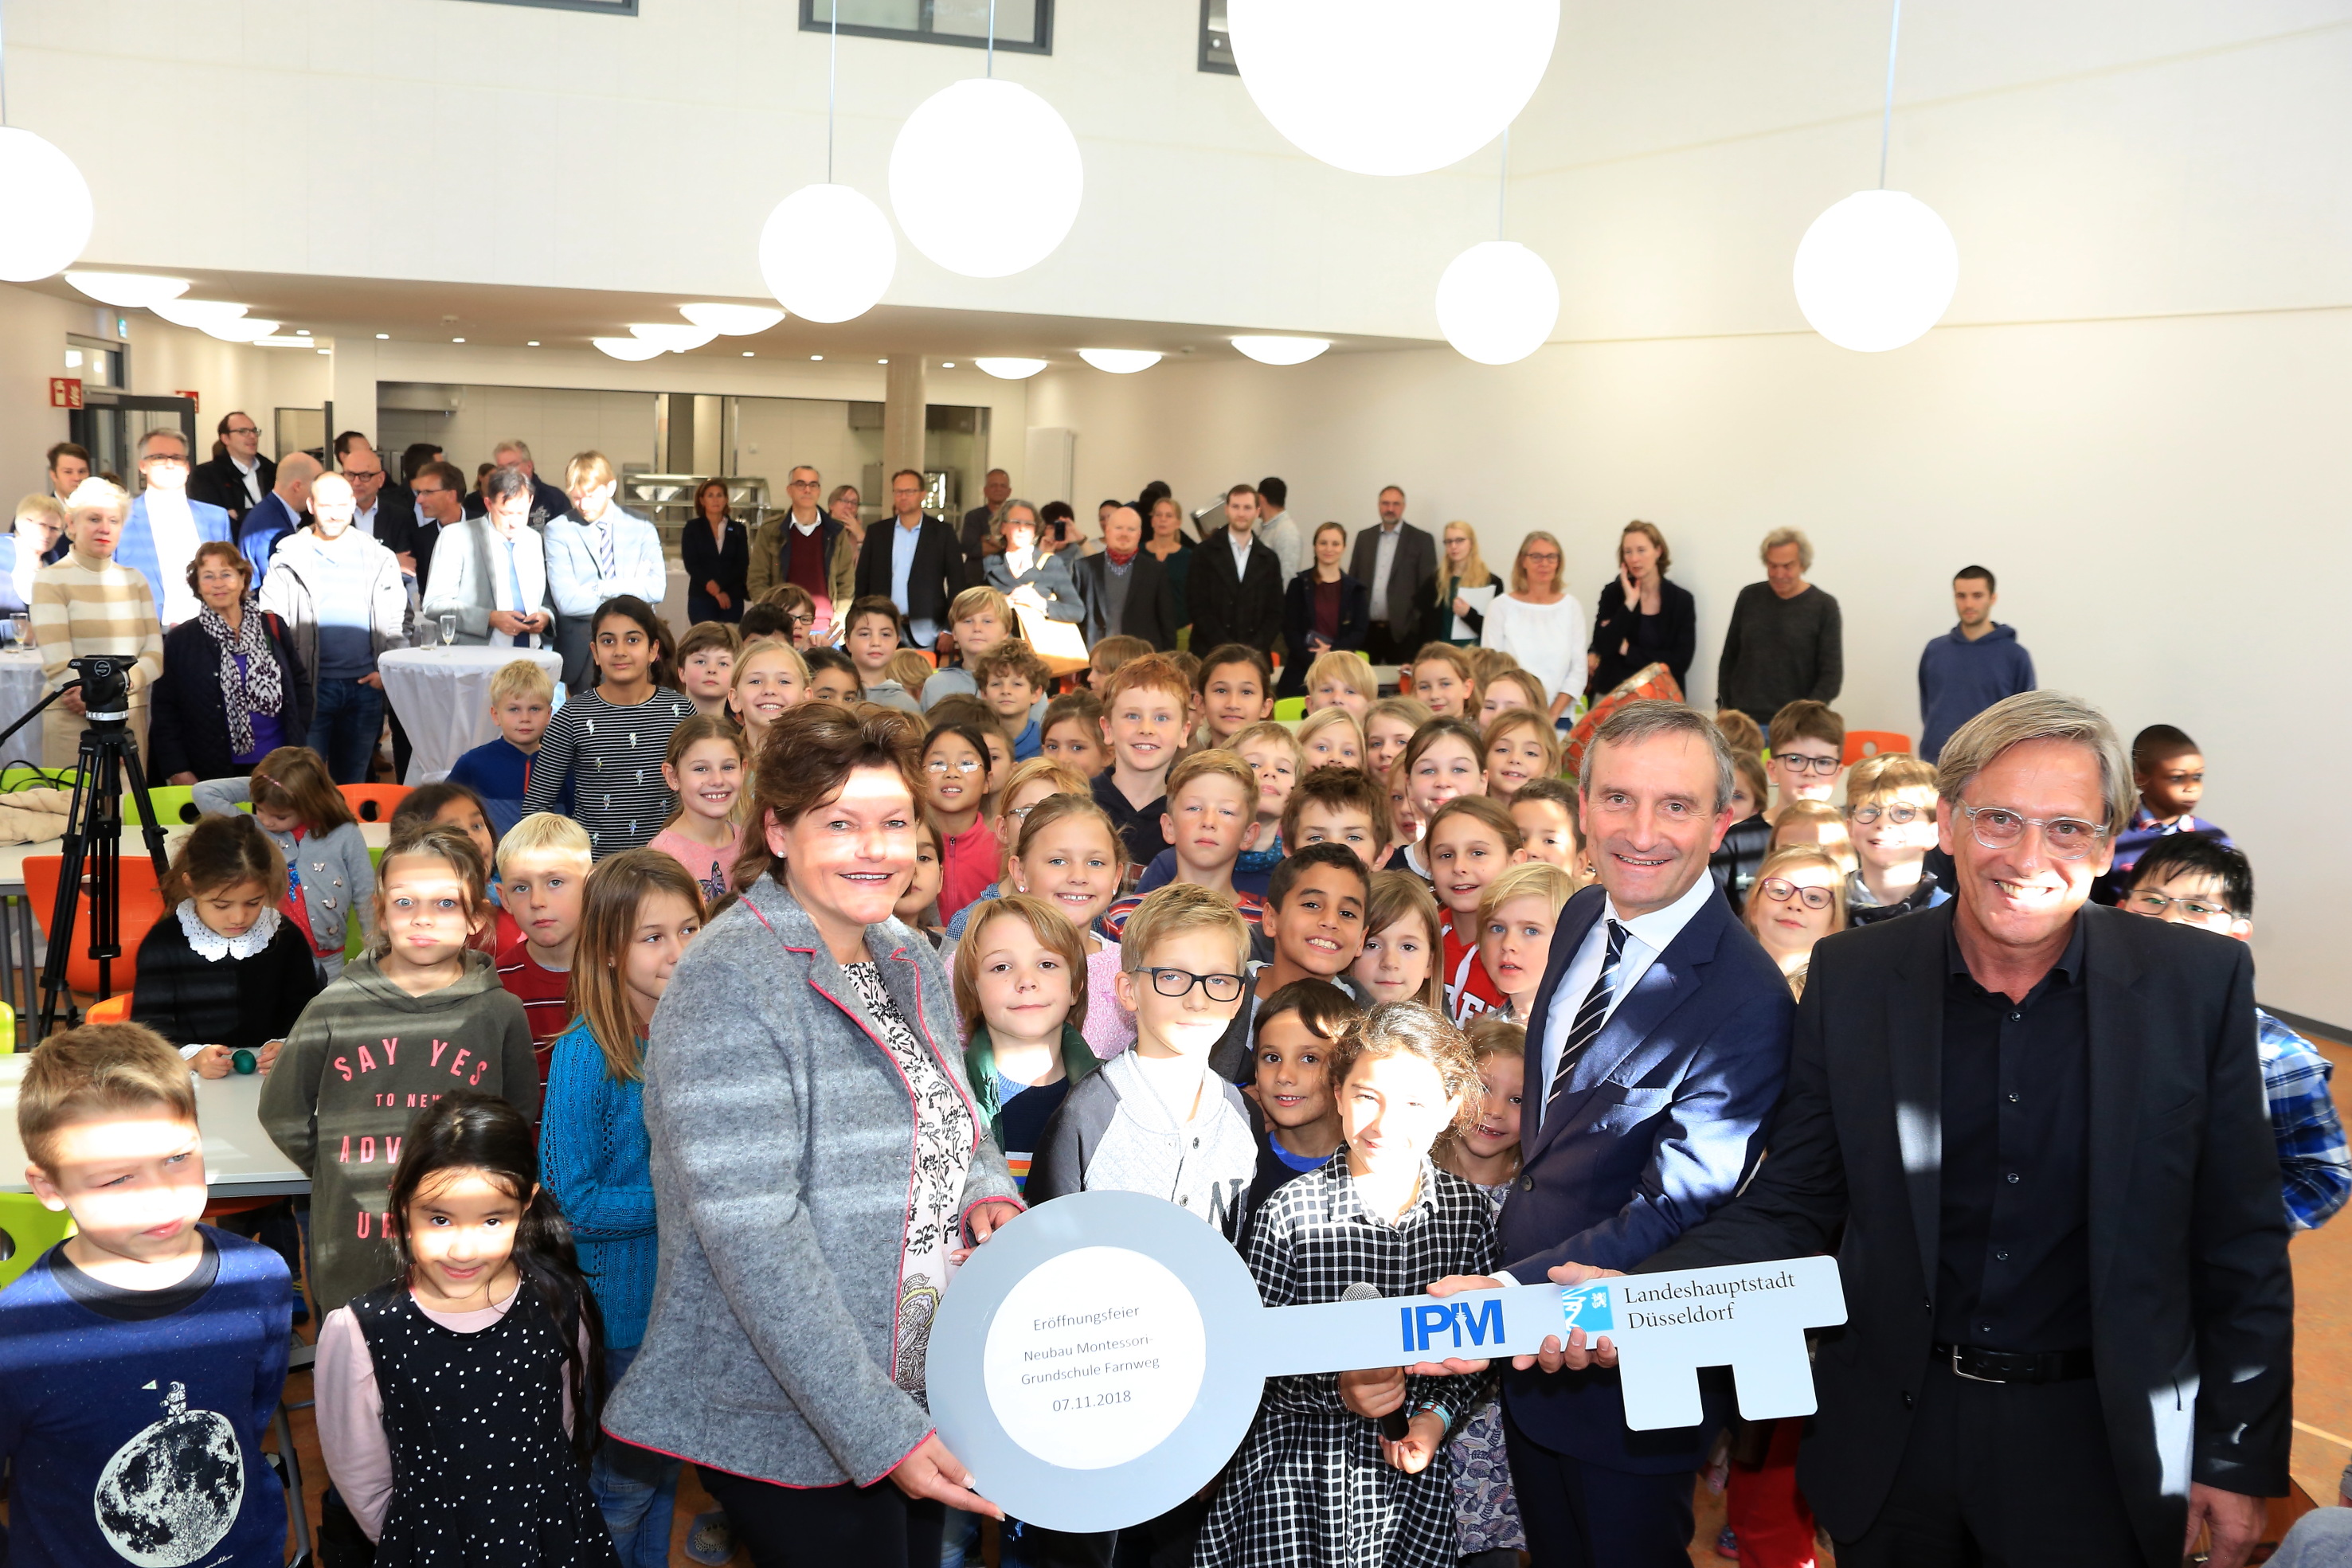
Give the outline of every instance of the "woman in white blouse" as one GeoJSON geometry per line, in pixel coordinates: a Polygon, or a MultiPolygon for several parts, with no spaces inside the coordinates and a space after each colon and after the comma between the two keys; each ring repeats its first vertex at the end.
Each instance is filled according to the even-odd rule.
{"type": "Polygon", "coordinates": [[[1564,553],[1559,541],[1549,532],[1533,531],[1523,539],[1510,574],[1510,591],[1495,599],[1486,610],[1482,645],[1509,653],[1555,694],[1550,711],[1555,719],[1563,716],[1585,675],[1584,656],[1589,629],[1584,607],[1560,585],[1564,553]]]}

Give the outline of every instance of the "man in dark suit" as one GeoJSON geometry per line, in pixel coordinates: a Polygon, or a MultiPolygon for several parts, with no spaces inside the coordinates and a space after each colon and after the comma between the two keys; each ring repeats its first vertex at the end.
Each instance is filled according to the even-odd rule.
{"type": "Polygon", "coordinates": [[[247,513],[270,493],[276,485],[277,463],[259,455],[259,428],[253,418],[242,411],[232,411],[220,420],[215,430],[225,453],[194,467],[187,488],[189,498],[221,507],[229,513],[233,521],[241,524],[247,513]]]}
{"type": "Polygon", "coordinates": [[[970,578],[975,584],[983,580],[982,569],[988,538],[1001,528],[1003,516],[1012,493],[1008,473],[1001,468],[989,470],[983,483],[984,505],[966,511],[961,521],[961,540],[970,578]]]}
{"type": "Polygon", "coordinates": [[[323,471],[320,464],[307,454],[297,452],[276,465],[274,488],[236,524],[236,540],[241,552],[253,566],[256,585],[266,580],[269,561],[280,540],[309,523],[308,508],[311,484],[323,471]]]}
{"type": "Polygon", "coordinates": [[[857,561],[855,583],[856,597],[877,596],[892,600],[908,621],[910,646],[939,651],[949,628],[949,609],[957,594],[976,582],[978,574],[968,571],[954,529],[942,518],[925,515],[920,508],[926,486],[921,473],[907,468],[891,476],[891,498],[894,515],[888,525],[869,528],[857,561]]]}
{"type": "Polygon", "coordinates": [[[1089,648],[1109,635],[1139,636],[1159,652],[1174,650],[1176,623],[1172,587],[1159,559],[1140,549],[1142,522],[1132,507],[1121,506],[1109,514],[1104,523],[1105,551],[1076,559],[1074,575],[1086,607],[1082,633],[1089,648]]]}
{"type": "Polygon", "coordinates": [[[1192,617],[1192,647],[1203,653],[1228,643],[1241,643],[1273,656],[1282,632],[1283,585],[1279,558],[1254,535],[1258,514],[1258,493],[1249,485],[1237,485],[1228,492],[1225,502],[1226,528],[1207,538],[1194,551],[1187,592],[1192,617]]]}
{"type": "MultiPolygon", "coordinates": [[[[1600,884],[1580,892],[1563,910],[1527,1037],[1521,1170],[1497,1220],[1507,1280],[1534,1284],[1555,1266],[1595,1253],[1630,1269],[1727,1201],[1755,1167],[1787,1071],[1792,1004],[1780,970],[1731,914],[1707,874],[1708,856],[1731,821],[1732,754],[1707,716],[1679,703],[1629,703],[1598,729],[1580,780],[1585,826],[1600,884]]],[[[1687,1568],[1695,1477],[1729,1406],[1720,1382],[1709,1385],[1704,1421],[1693,1427],[1634,1433],[1624,1427],[1620,1387],[1612,1373],[1545,1374],[1532,1369],[1505,1374],[1503,1397],[1513,1489],[1538,1568],[1687,1568]]],[[[1495,1282],[1458,1278],[1441,1282],[1439,1294],[1495,1282]]],[[[1386,1378],[1401,1396],[1400,1374],[1344,1376],[1386,1378]]]]}
{"type": "Polygon", "coordinates": [[[1352,551],[1351,574],[1370,590],[1371,621],[1364,650],[1374,664],[1398,664],[1409,659],[1415,650],[1421,611],[1418,591],[1436,574],[1437,548],[1432,535],[1405,520],[1406,497],[1402,488],[1391,485],[1381,490],[1377,502],[1380,518],[1379,528],[1358,533],[1352,551]]]}
{"type": "MultiPolygon", "coordinates": [[[[1641,1266],[1643,1271],[1775,1260],[1837,1249],[1849,1320],[1823,1339],[1799,1479],[1846,1568],[1977,1562],[2170,1565],[2210,1527],[2215,1568],[2242,1565],[2263,1521],[2263,1498],[2285,1493],[2291,1423],[2293,1300],[2279,1170],[2260,1076],[2250,958],[2242,943],[2087,904],[2133,803],[2127,757],[2105,716],[2074,698],[2046,691],[2008,697],[1956,731],[1939,758],[1939,840],[1958,870],[1953,901],[1826,940],[1814,951],[1770,1158],[1742,1197],[1641,1266]]],[[[1606,1340],[1551,1359],[1613,1364],[1606,1340]]]]}

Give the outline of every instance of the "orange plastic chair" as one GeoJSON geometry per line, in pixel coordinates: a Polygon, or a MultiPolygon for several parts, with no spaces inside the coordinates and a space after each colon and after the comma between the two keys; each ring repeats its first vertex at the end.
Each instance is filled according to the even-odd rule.
{"type": "Polygon", "coordinates": [[[1869,730],[1848,730],[1845,735],[1843,757],[1843,763],[1849,766],[1867,757],[1893,753],[1911,753],[1912,738],[1901,733],[1869,730]]]}
{"type": "Polygon", "coordinates": [[[365,822],[388,821],[401,801],[410,791],[410,787],[403,785],[345,784],[337,786],[360,820],[365,822]]]}
{"type": "MultiPolygon", "coordinates": [[[[152,865],[144,854],[123,853],[120,862],[120,937],[122,955],[111,962],[109,978],[112,988],[127,994],[135,983],[135,956],[146,934],[165,913],[152,865]]],[[[61,855],[27,856],[24,862],[26,891],[45,941],[50,936],[49,926],[64,864],[61,855]]],[[[78,994],[95,995],[99,988],[98,963],[87,956],[91,913],[86,886],[77,897],[74,936],[67,970],[68,987],[78,994]]]]}
{"type": "Polygon", "coordinates": [[[93,1004],[85,1013],[85,1021],[93,1024],[119,1023],[130,1020],[133,995],[129,991],[122,991],[93,1004]]]}

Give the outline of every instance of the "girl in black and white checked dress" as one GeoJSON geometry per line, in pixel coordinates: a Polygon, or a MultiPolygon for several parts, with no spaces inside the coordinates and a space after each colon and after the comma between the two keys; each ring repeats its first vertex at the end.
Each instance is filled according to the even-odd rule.
{"type": "MultiPolygon", "coordinates": [[[[1243,1250],[1266,1306],[1337,1302],[1351,1283],[1370,1283],[1384,1296],[1414,1295],[1447,1274],[1490,1275],[1500,1264],[1490,1201],[1474,1186],[1433,1166],[1428,1154],[1437,1135],[1476,1103],[1477,1077],[1467,1041],[1441,1014],[1413,1002],[1382,1006],[1352,1025],[1330,1058],[1345,1143],[1336,1159],[1282,1187],[1253,1220],[1243,1250]]],[[[1443,1442],[1449,1427],[1486,1401],[1495,1383],[1492,1375],[1405,1379],[1409,1436],[1397,1443],[1381,1438],[1377,1421],[1348,1411],[1333,1374],[1269,1379],[1257,1417],[1202,1527],[1195,1568],[1451,1568],[1459,1556],[1455,1508],[1443,1442]]]]}

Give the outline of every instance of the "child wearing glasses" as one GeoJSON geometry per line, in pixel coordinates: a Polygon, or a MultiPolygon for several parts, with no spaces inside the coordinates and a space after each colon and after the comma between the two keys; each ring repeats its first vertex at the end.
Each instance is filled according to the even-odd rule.
{"type": "Polygon", "coordinates": [[[975,726],[952,722],[935,724],[924,740],[922,754],[923,807],[940,836],[941,850],[941,884],[938,906],[940,918],[949,922],[997,879],[1003,849],[984,815],[991,758],[985,737],[975,726]]]}
{"type": "Polygon", "coordinates": [[[1937,769],[1909,754],[1889,753],[1867,758],[1854,764],[1848,782],[1845,819],[1857,866],[1846,887],[1849,918],[1855,927],[1947,903],[1952,894],[1926,863],[1927,852],[1937,846],[1937,769]]]}
{"type": "Polygon", "coordinates": [[[1792,991],[1801,995],[1811,953],[1817,941],[1847,929],[1846,874],[1830,853],[1814,846],[1792,846],[1775,851],[1765,861],[1745,903],[1744,921],[1788,980],[1792,991]]]}
{"type": "Polygon", "coordinates": [[[1829,802],[1834,799],[1842,772],[1845,728],[1841,716],[1820,701],[1801,699],[1785,705],[1772,717],[1768,737],[1769,753],[1766,772],[1777,789],[1777,800],[1767,816],[1776,826],[1782,811],[1798,800],[1829,802]]]}
{"type": "MultiPolygon", "coordinates": [[[[2310,1042],[2259,1006],[2254,1009],[2258,1050],[2292,1230],[2315,1229],[2336,1213],[2352,1195],[2352,1158],[2329,1092],[2330,1064],[2310,1042]]],[[[2158,840],[2139,857],[2121,907],[2134,914],[2198,926],[2223,936],[2250,941],[2253,894],[2251,867],[2243,853],[2214,835],[2183,832],[2158,840]]]]}

